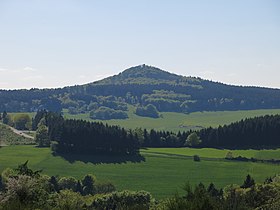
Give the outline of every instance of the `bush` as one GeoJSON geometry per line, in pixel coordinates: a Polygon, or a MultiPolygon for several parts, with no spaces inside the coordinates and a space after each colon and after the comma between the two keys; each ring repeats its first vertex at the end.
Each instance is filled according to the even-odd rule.
{"type": "Polygon", "coordinates": [[[147,117],[155,118],[159,118],[159,114],[158,111],[154,105],[150,104],[148,104],[148,105],[144,107],[138,106],[136,110],[135,114],[140,116],[147,117]]]}
{"type": "Polygon", "coordinates": [[[226,155],[225,159],[229,159],[229,160],[233,159],[233,154],[230,150],[226,155]]]}
{"type": "Polygon", "coordinates": [[[6,209],[34,209],[37,207],[44,206],[47,200],[48,194],[48,193],[45,188],[44,184],[41,179],[35,178],[25,175],[20,175],[13,177],[9,177],[6,184],[6,191],[0,204],[0,206],[3,206],[5,210],[6,209]],[[33,208],[30,207],[32,206],[33,208]]]}
{"type": "Polygon", "coordinates": [[[59,148],[59,143],[56,141],[51,141],[50,146],[52,152],[53,150],[54,155],[55,154],[58,152],[59,148]]]}
{"type": "Polygon", "coordinates": [[[58,182],[58,185],[60,190],[69,189],[74,191],[76,190],[77,182],[78,182],[75,178],[71,177],[65,177],[61,178],[58,182]]]}
{"type": "Polygon", "coordinates": [[[53,202],[51,205],[54,209],[85,209],[83,208],[87,205],[86,204],[82,196],[78,193],[74,192],[70,190],[61,190],[59,193],[55,194],[54,193],[53,202]]]}
{"type": "Polygon", "coordinates": [[[95,187],[96,189],[96,193],[99,194],[105,194],[110,193],[116,191],[116,187],[111,183],[109,182],[105,182],[107,183],[97,183],[95,187]]]}
{"type": "Polygon", "coordinates": [[[194,155],[193,158],[193,160],[197,162],[201,161],[200,157],[198,155],[194,155]]]}
{"type": "Polygon", "coordinates": [[[153,200],[151,194],[145,191],[140,191],[136,192],[132,191],[124,191],[120,192],[115,192],[101,196],[96,197],[91,206],[94,209],[132,209],[137,210],[137,209],[141,210],[145,209],[149,209],[149,208],[153,202],[153,200]]]}
{"type": "Polygon", "coordinates": [[[83,194],[85,195],[94,194],[95,192],[95,187],[94,185],[96,181],[96,177],[95,176],[91,174],[87,174],[83,179],[82,181],[83,189],[83,194]]]}
{"type": "Polygon", "coordinates": [[[31,119],[29,115],[27,114],[18,114],[14,116],[14,120],[13,118],[15,128],[19,130],[27,130],[31,129],[31,119]]]}

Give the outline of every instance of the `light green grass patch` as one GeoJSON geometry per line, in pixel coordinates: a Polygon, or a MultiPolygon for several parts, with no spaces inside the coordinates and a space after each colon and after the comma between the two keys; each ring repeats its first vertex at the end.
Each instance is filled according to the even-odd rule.
{"type": "MultiPolygon", "coordinates": [[[[221,125],[229,124],[233,122],[240,121],[241,119],[259,116],[280,114],[280,109],[255,110],[237,111],[229,111],[207,112],[196,112],[188,114],[181,113],[167,112],[161,112],[162,117],[156,119],[145,117],[141,117],[134,114],[134,107],[129,106],[128,117],[130,118],[121,120],[103,120],[102,122],[106,123],[110,125],[118,125],[130,129],[134,129],[138,127],[149,129],[163,130],[167,130],[176,132],[181,131],[192,129],[199,129],[203,127],[217,127],[221,125]]],[[[92,121],[99,121],[90,119],[89,114],[83,114],[71,115],[66,112],[64,114],[65,118],[78,119],[82,119],[92,121]]]]}
{"type": "Polygon", "coordinates": [[[194,155],[198,155],[203,158],[225,158],[228,152],[231,151],[233,156],[234,157],[243,156],[241,157],[251,158],[255,158],[263,160],[267,160],[271,159],[280,160],[280,149],[270,150],[234,150],[206,148],[197,149],[195,148],[149,148],[147,149],[142,149],[141,152],[145,154],[158,154],[175,155],[179,155],[188,157],[192,157],[194,155]]]}

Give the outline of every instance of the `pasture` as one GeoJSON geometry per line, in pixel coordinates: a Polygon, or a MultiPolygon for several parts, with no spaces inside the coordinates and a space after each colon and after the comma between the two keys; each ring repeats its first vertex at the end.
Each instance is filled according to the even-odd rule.
{"type": "MultiPolygon", "coordinates": [[[[134,129],[138,127],[149,129],[163,130],[167,130],[176,132],[181,131],[192,129],[198,129],[208,127],[217,127],[221,125],[229,124],[236,121],[240,121],[241,119],[254,117],[266,115],[271,115],[280,114],[280,109],[253,110],[233,111],[202,112],[195,112],[187,114],[182,113],[168,112],[162,112],[160,113],[162,117],[156,119],[152,118],[145,117],[141,117],[134,114],[134,107],[129,106],[128,114],[129,118],[120,120],[103,120],[102,122],[106,123],[110,125],[118,125],[130,129],[134,129]]],[[[64,114],[65,118],[78,119],[82,119],[90,121],[99,121],[90,119],[89,114],[82,114],[72,115],[65,111],[64,114]]]]}
{"type": "MultiPolygon", "coordinates": [[[[77,178],[81,178],[86,174],[91,173],[95,175],[99,181],[110,181],[115,184],[118,190],[122,190],[126,189],[133,190],[145,190],[151,192],[155,198],[163,198],[172,195],[177,191],[182,194],[182,187],[184,183],[189,182],[194,185],[200,182],[207,184],[213,182],[218,187],[223,187],[231,183],[241,184],[248,173],[258,182],[263,182],[265,178],[280,173],[280,165],[260,163],[227,161],[223,159],[227,151],[223,150],[207,149],[188,149],[184,148],[174,149],[166,149],[154,148],[142,149],[141,152],[145,160],[140,162],[130,162],[130,161],[118,163],[105,160],[98,163],[93,163],[90,158],[83,156],[76,157],[77,161],[69,161],[59,156],[53,156],[49,148],[37,148],[33,146],[8,146],[0,149],[0,172],[7,167],[14,168],[19,164],[29,160],[29,166],[33,169],[43,169],[43,173],[50,175],[71,176],[77,178]],[[191,156],[195,154],[201,155],[201,162],[194,162],[191,156]],[[84,161],[78,161],[79,159],[84,161]]],[[[279,150],[266,150],[262,151],[250,150],[246,151],[238,150],[232,154],[243,154],[249,157],[253,155],[257,157],[275,158],[279,157],[279,150]]]]}

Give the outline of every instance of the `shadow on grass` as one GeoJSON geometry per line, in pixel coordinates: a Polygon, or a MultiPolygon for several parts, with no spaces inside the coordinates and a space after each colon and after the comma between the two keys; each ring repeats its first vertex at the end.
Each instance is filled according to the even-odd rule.
{"type": "Polygon", "coordinates": [[[137,163],[144,162],[145,160],[145,156],[144,158],[141,154],[127,155],[92,155],[68,154],[55,154],[53,153],[54,156],[59,156],[71,163],[73,163],[77,161],[80,161],[85,163],[102,164],[112,164],[110,163],[116,164],[120,164],[130,162],[137,163]]]}

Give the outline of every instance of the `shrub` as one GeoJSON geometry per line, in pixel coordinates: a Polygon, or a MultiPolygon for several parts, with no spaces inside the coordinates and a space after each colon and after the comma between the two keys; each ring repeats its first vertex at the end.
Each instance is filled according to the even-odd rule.
{"type": "Polygon", "coordinates": [[[58,181],[59,189],[62,190],[66,189],[70,189],[74,191],[76,190],[77,182],[77,180],[75,178],[71,177],[64,177],[62,178],[58,181]]]}
{"type": "Polygon", "coordinates": [[[138,106],[136,110],[135,114],[140,116],[147,117],[155,118],[159,118],[159,114],[158,111],[154,105],[150,104],[148,104],[148,105],[144,107],[138,106]]]}
{"type": "Polygon", "coordinates": [[[95,187],[96,189],[96,193],[99,194],[105,194],[110,193],[116,191],[116,187],[111,183],[110,182],[107,182],[103,183],[97,183],[95,187]]]}
{"type": "Polygon", "coordinates": [[[13,118],[15,128],[19,130],[27,130],[31,129],[31,119],[29,115],[27,114],[18,114],[14,116],[14,120],[13,118]]]}
{"type": "Polygon", "coordinates": [[[55,194],[53,200],[55,201],[51,204],[54,209],[70,209],[68,210],[75,209],[84,209],[85,205],[86,205],[84,200],[82,196],[78,193],[74,192],[70,190],[61,190],[59,193],[55,194]]]}
{"type": "Polygon", "coordinates": [[[101,196],[96,197],[91,206],[94,209],[131,209],[138,210],[136,209],[142,210],[149,209],[153,201],[151,194],[145,191],[140,191],[136,192],[132,191],[123,191],[121,192],[115,192],[101,196]]]}
{"type": "Polygon", "coordinates": [[[193,158],[194,161],[199,162],[201,160],[199,156],[198,155],[194,155],[193,158]]]}

